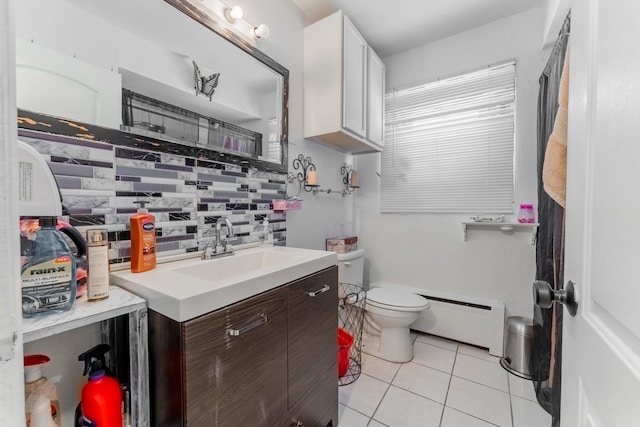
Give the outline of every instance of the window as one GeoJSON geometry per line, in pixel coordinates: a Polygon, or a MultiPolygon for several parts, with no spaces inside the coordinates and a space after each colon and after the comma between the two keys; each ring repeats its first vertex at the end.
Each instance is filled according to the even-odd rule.
{"type": "Polygon", "coordinates": [[[386,124],[385,145],[381,160],[381,212],[512,213],[514,194],[515,67],[515,62],[510,62],[455,77],[401,90],[394,90],[386,95],[386,124]]]}
{"type": "Polygon", "coordinates": [[[281,144],[278,138],[278,129],[279,121],[275,117],[269,119],[268,124],[268,145],[267,156],[268,160],[276,162],[281,162],[282,157],[281,150],[281,144]]]}

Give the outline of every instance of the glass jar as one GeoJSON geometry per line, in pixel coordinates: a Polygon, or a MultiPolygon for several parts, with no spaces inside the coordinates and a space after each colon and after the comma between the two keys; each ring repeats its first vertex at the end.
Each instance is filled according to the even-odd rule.
{"type": "Polygon", "coordinates": [[[519,213],[517,219],[519,223],[534,223],[535,221],[533,209],[533,205],[531,204],[521,204],[519,213]]]}

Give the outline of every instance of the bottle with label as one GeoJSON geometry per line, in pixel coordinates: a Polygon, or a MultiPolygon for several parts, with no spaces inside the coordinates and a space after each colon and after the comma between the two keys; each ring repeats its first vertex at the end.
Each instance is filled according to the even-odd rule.
{"type": "Polygon", "coordinates": [[[156,267],[156,242],[155,217],[149,213],[145,207],[146,201],[135,201],[135,203],[140,205],[136,213],[130,217],[131,247],[131,271],[135,273],[148,271],[156,267]]]}
{"type": "Polygon", "coordinates": [[[54,311],[65,311],[70,309],[75,302],[77,289],[76,275],[77,261],[61,232],[56,229],[57,217],[40,217],[39,222],[39,228],[36,233],[26,260],[22,267],[21,281],[22,285],[22,308],[24,318],[54,311]]]}
{"type": "Polygon", "coordinates": [[[109,273],[110,269],[108,243],[108,234],[106,229],[91,229],[87,231],[87,265],[88,269],[87,284],[87,297],[88,301],[96,301],[108,298],[109,294],[109,273]]]}

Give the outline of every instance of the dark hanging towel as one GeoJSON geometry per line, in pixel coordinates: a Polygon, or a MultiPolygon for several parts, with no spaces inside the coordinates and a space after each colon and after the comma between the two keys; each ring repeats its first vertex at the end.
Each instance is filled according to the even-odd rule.
{"type": "MultiPolygon", "coordinates": [[[[536,280],[548,281],[554,289],[562,289],[564,261],[564,209],[552,199],[543,189],[542,172],[547,144],[553,128],[558,106],[558,95],[562,71],[569,39],[570,16],[567,16],[550,56],[549,60],[539,80],[538,115],[538,143],[537,160],[538,182],[538,214],[539,224],[536,251],[536,280]]],[[[560,423],[560,397],[562,322],[562,308],[555,305],[549,309],[543,309],[534,305],[533,321],[534,325],[534,340],[530,356],[530,369],[538,402],[552,417],[552,427],[558,427],[560,423]]]]}

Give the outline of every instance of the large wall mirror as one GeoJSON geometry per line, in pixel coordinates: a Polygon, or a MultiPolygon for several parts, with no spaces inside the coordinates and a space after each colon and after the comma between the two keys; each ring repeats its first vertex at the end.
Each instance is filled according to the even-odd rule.
{"type": "Polygon", "coordinates": [[[183,0],[108,0],[65,0],[69,5],[104,21],[112,28],[118,28],[113,37],[117,71],[122,77],[123,96],[127,91],[152,100],[142,105],[123,98],[123,116],[136,110],[126,131],[153,136],[184,144],[193,144],[243,159],[242,163],[282,172],[287,168],[288,116],[288,70],[256,48],[244,42],[233,33],[217,24],[215,19],[196,13],[183,0]],[[175,107],[175,112],[194,112],[192,137],[182,137],[172,133],[170,120],[159,124],[158,118],[151,113],[157,105],[151,105],[155,100],[160,105],[175,107]],[[211,97],[195,93],[195,66],[203,77],[219,73],[218,83],[211,97]],[[234,128],[258,134],[257,148],[248,148],[241,134],[233,133],[234,128]],[[150,112],[146,117],[139,112],[150,112]]]}

